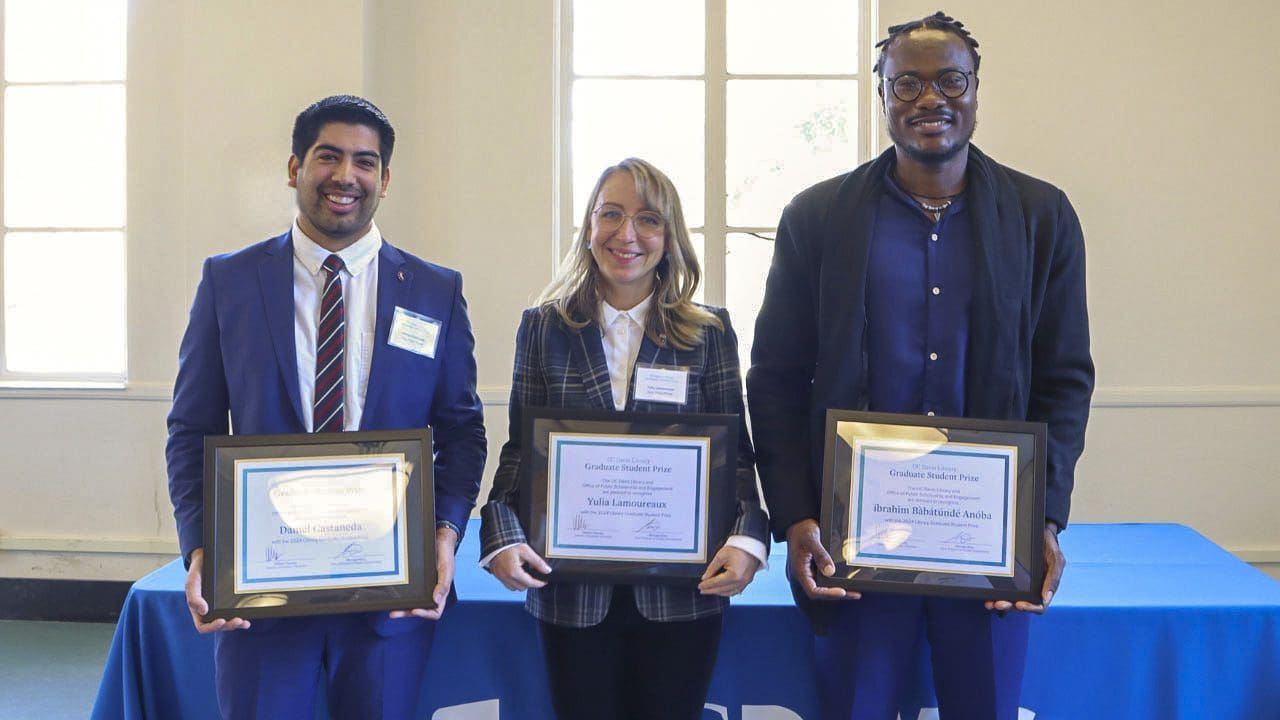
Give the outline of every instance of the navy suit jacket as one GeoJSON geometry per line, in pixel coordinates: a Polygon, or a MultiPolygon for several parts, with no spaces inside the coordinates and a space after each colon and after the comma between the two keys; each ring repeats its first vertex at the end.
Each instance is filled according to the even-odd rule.
{"type": "MultiPolygon", "coordinates": [[[[482,508],[482,557],[504,546],[527,541],[517,514],[520,496],[519,471],[523,456],[521,431],[525,407],[559,407],[615,410],[600,330],[595,322],[576,331],[565,324],[550,304],[525,310],[517,335],[509,413],[510,418],[509,441],[503,446],[488,503],[482,508]]],[[[768,545],[767,518],[758,500],[752,445],[746,429],[736,338],[726,310],[707,307],[719,316],[725,330],[707,326],[702,344],[687,351],[658,345],[646,332],[637,355],[636,367],[655,365],[677,366],[689,369],[688,402],[683,405],[636,400],[634,377],[628,386],[627,410],[642,412],[728,413],[740,415],[736,481],[737,517],[731,533],[756,538],[768,545]]],[[[553,581],[544,588],[529,590],[525,607],[540,619],[562,626],[583,627],[598,624],[606,616],[612,597],[612,585],[553,581]]],[[[645,618],[658,621],[689,620],[717,614],[729,603],[725,597],[702,595],[696,589],[657,585],[635,585],[633,590],[637,607],[645,618]]]]}
{"type": "MultiPolygon", "coordinates": [[[[206,259],[181,347],[166,449],[169,485],[183,558],[203,544],[203,441],[207,435],[298,433],[306,432],[300,399],[295,342],[293,284],[293,248],[289,231],[282,235],[232,253],[206,259]]],[[[477,394],[474,344],[459,273],[406,254],[384,241],[378,255],[378,280],[373,351],[360,430],[433,428],[436,517],[464,531],[477,496],[487,450],[481,405],[477,394]],[[387,344],[393,312],[397,306],[442,322],[434,359],[387,344]]]]}
{"type": "MultiPolygon", "coordinates": [[[[1064,193],[1050,184],[998,164],[971,145],[967,170],[967,192],[974,244],[973,293],[965,374],[966,417],[1041,421],[1048,425],[1046,516],[1063,528],[1067,523],[1076,462],[1082,450],[1094,379],[1086,308],[1084,246],[1079,220],[1064,193]]],[[[790,524],[819,516],[825,415],[828,408],[861,409],[867,408],[866,273],[876,210],[886,176],[895,163],[893,147],[874,161],[803,191],[786,207],[780,222],[763,303],[757,322],[747,386],[761,481],[775,536],[781,540],[790,524]]]]}

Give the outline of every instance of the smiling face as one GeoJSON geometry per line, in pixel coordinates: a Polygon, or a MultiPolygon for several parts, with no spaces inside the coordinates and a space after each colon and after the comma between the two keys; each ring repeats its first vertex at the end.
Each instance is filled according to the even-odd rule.
{"type": "Polygon", "coordinates": [[[883,78],[895,78],[904,74],[911,74],[923,81],[924,87],[919,97],[910,102],[899,101],[883,79],[879,86],[888,132],[895,145],[900,160],[909,160],[928,165],[942,164],[966,151],[976,125],[978,77],[971,75],[968,90],[958,98],[947,98],[935,86],[935,81],[945,71],[974,72],[974,62],[972,54],[964,40],[952,33],[933,29],[920,29],[897,40],[886,50],[882,72],[883,78]]]}
{"type": "Polygon", "coordinates": [[[600,286],[605,300],[612,306],[621,310],[630,309],[647,297],[653,289],[656,268],[664,255],[666,247],[666,234],[662,229],[647,238],[638,233],[634,216],[642,211],[651,210],[638,192],[632,175],[623,169],[612,173],[602,184],[593,209],[589,242],[590,250],[600,274],[600,286]],[[617,209],[630,218],[624,218],[621,225],[611,230],[602,228],[601,213],[617,209]]]}
{"type": "Polygon", "coordinates": [[[296,188],[300,227],[310,237],[327,250],[335,252],[349,246],[369,231],[380,199],[385,196],[389,180],[389,170],[382,164],[378,132],[368,126],[335,122],[324,125],[303,159],[291,154],[288,165],[290,186],[296,188]]]}

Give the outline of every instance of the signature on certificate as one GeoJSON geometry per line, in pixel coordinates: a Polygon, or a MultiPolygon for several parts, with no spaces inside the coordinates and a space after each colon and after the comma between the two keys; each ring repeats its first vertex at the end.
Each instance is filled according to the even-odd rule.
{"type": "Polygon", "coordinates": [[[358,543],[350,543],[341,550],[335,557],[337,559],[356,559],[364,556],[364,550],[362,545],[358,543]]]}
{"type": "Polygon", "coordinates": [[[585,514],[579,513],[572,519],[572,529],[576,531],[580,531],[588,529],[588,524],[585,514]]]}
{"type": "Polygon", "coordinates": [[[267,562],[272,562],[280,559],[281,557],[280,551],[272,545],[267,545],[265,549],[265,558],[267,562]]]}
{"type": "Polygon", "coordinates": [[[657,518],[652,518],[636,529],[636,532],[639,532],[649,530],[658,530],[660,528],[657,518]]]}
{"type": "Polygon", "coordinates": [[[960,544],[969,544],[974,541],[974,537],[970,534],[964,531],[961,531],[954,536],[944,541],[945,543],[960,544]]]}

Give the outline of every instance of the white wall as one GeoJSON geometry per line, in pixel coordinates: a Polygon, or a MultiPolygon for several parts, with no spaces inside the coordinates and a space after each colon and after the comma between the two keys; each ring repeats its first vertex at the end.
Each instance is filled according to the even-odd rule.
{"type": "MultiPolygon", "coordinates": [[[[129,206],[130,389],[122,392],[1,391],[0,576],[130,579],[167,560],[176,547],[163,467],[164,426],[179,340],[203,256],[247,245],[287,227],[293,199],[284,182],[289,130],[296,111],[320,96],[347,91],[368,95],[387,112],[399,131],[390,191],[377,220],[386,235],[403,248],[463,271],[475,329],[492,456],[506,436],[505,401],[518,312],[550,276],[554,212],[555,0],[478,3],[459,0],[279,0],[270,4],[237,0],[134,0],[131,20],[129,206]]],[[[1269,32],[1280,11],[1260,0],[1214,7],[1182,0],[1151,6],[1086,0],[1068,4],[971,0],[946,8],[971,27],[984,53],[978,143],[996,158],[1061,185],[1072,198],[1085,226],[1098,391],[1075,497],[1074,522],[1168,521],[1188,524],[1245,558],[1280,569],[1280,531],[1272,517],[1280,507],[1280,363],[1280,286],[1267,276],[1280,264],[1280,246],[1267,235],[1279,225],[1280,152],[1272,134],[1280,103],[1266,80],[1280,60],[1269,32]]],[[[933,12],[934,3],[883,0],[881,26],[933,12]]]]}
{"type": "MultiPolygon", "coordinates": [[[[1274,194],[1280,186],[1280,147],[1272,139],[1280,101],[1259,82],[1280,63],[1280,51],[1268,30],[1280,17],[1274,3],[1255,1],[1210,5],[1182,0],[1165,3],[1010,3],[988,0],[947,6],[975,33],[983,58],[977,143],[996,157],[1061,185],[1072,199],[1084,225],[1088,252],[1090,305],[1098,388],[1074,499],[1073,522],[1171,521],[1186,524],[1280,576],[1280,531],[1273,517],[1280,508],[1280,444],[1271,439],[1280,428],[1280,287],[1270,276],[1280,262],[1280,246],[1270,240],[1280,216],[1274,194]]],[[[885,1],[880,9],[882,21],[923,16],[937,9],[934,3],[885,1]]]]}

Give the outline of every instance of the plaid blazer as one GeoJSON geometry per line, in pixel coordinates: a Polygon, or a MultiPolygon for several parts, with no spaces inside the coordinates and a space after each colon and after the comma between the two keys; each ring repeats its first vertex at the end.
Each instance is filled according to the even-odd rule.
{"type": "MultiPolygon", "coordinates": [[[[509,413],[509,439],[503,447],[487,504],[482,509],[481,558],[507,545],[527,541],[518,518],[522,415],[524,407],[566,407],[614,410],[610,380],[599,328],[595,322],[579,330],[566,327],[553,307],[546,305],[525,310],[517,335],[509,413]]],[[[756,487],[754,452],[746,429],[736,337],[725,309],[711,308],[725,326],[723,331],[708,326],[702,345],[687,351],[659,346],[646,332],[635,364],[689,367],[689,401],[683,406],[634,400],[634,380],[629,386],[628,411],[733,413],[741,416],[737,472],[737,518],[731,533],[756,538],[768,545],[767,517],[761,507],[756,487]]],[[[581,627],[596,625],[604,619],[612,597],[612,584],[554,583],[527,592],[526,609],[537,618],[560,626],[581,627]]],[[[635,585],[633,590],[638,611],[652,621],[691,620],[720,613],[728,603],[727,598],[701,595],[696,589],[654,585],[635,585]]]]}

